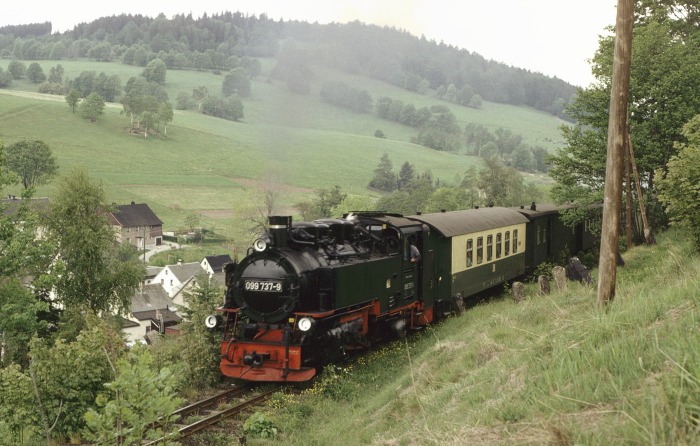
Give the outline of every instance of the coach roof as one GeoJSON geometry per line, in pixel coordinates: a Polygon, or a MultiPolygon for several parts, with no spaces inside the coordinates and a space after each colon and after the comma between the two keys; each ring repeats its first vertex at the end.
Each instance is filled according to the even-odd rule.
{"type": "Polygon", "coordinates": [[[495,207],[483,208],[409,216],[409,218],[425,223],[437,231],[445,237],[449,237],[519,224],[527,223],[528,219],[519,212],[514,209],[495,207]]]}

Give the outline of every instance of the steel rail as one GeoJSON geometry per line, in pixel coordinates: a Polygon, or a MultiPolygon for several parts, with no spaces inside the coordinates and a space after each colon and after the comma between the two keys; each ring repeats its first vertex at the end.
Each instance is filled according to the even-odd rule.
{"type": "Polygon", "coordinates": [[[232,416],[240,412],[249,407],[254,406],[270,398],[278,389],[272,389],[241,403],[186,426],[179,429],[175,435],[163,437],[143,445],[144,446],[154,446],[167,439],[172,440],[180,439],[188,437],[232,416]]]}

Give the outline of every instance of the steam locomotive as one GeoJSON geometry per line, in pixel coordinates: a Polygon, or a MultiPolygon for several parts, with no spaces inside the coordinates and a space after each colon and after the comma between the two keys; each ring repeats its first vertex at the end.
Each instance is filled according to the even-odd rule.
{"type": "Polygon", "coordinates": [[[222,329],[220,369],[224,375],[251,381],[296,382],[310,380],[322,365],[338,354],[369,347],[375,341],[423,327],[463,307],[465,298],[523,275],[540,264],[589,248],[595,240],[583,223],[573,228],[564,225],[560,218],[561,206],[533,204],[528,207],[512,208],[492,207],[409,216],[376,212],[355,212],[341,218],[293,223],[290,216],[269,217],[269,232],[255,241],[242,262],[227,265],[225,304],[206,321],[208,327],[222,329]],[[420,260],[411,257],[411,249],[420,253],[420,260]]]}

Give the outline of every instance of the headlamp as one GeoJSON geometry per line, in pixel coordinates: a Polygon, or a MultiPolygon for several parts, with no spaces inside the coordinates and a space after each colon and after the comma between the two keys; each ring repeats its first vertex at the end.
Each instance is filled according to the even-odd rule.
{"type": "Polygon", "coordinates": [[[313,326],[315,322],[312,318],[304,317],[300,319],[299,319],[297,323],[297,326],[300,331],[304,332],[308,332],[313,326]]]}

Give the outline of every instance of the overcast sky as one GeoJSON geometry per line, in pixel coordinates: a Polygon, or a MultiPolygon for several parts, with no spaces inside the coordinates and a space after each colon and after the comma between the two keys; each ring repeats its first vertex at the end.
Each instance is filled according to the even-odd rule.
{"type": "Polygon", "coordinates": [[[52,21],[54,32],[68,30],[80,22],[89,22],[100,17],[128,13],[154,17],[162,12],[168,17],[181,13],[192,13],[193,17],[225,11],[240,12],[259,15],[264,12],[270,18],[325,23],[359,20],[369,24],[386,25],[406,30],[412,34],[459,47],[497,61],[562,79],[576,85],[586,87],[593,80],[588,61],[597,49],[599,36],[607,33],[604,28],[615,23],[617,0],[590,0],[579,2],[568,0],[260,0],[197,0],[193,1],[169,0],[62,1],[50,0],[34,0],[24,7],[18,4],[11,8],[5,8],[0,16],[0,26],[52,21]]]}

